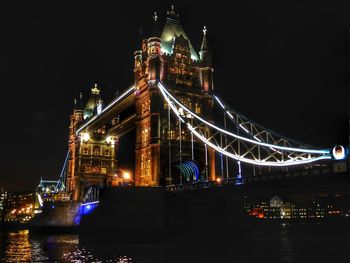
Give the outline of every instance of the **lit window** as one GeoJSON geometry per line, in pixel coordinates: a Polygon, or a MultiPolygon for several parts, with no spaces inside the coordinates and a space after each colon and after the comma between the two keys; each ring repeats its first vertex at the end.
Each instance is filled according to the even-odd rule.
{"type": "Polygon", "coordinates": [[[100,155],[100,147],[96,146],[94,146],[93,150],[93,154],[96,155],[100,155]]]}

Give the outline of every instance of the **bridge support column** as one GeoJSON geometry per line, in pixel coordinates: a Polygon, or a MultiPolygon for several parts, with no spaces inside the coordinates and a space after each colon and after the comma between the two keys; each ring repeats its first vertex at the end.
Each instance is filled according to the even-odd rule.
{"type": "Polygon", "coordinates": [[[209,181],[215,181],[216,177],[215,160],[215,150],[209,147],[208,148],[208,161],[209,177],[209,181]]]}

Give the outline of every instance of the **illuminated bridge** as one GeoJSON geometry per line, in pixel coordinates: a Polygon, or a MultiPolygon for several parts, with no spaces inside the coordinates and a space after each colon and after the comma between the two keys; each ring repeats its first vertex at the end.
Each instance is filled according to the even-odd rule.
{"type": "Polygon", "coordinates": [[[276,133],[254,122],[231,108],[214,90],[212,55],[207,38],[207,28],[203,28],[203,38],[199,54],[195,50],[180,23],[178,15],[173,8],[168,13],[162,33],[158,29],[158,16],[154,14],[154,25],[148,36],[141,41],[139,50],[134,53],[134,83],[104,107],[99,86],[92,87],[90,98],[84,102],[82,96],[76,101],[70,125],[69,150],[61,178],[73,200],[84,201],[91,199],[91,187],[97,187],[127,185],[156,187],[165,186],[172,190],[190,189],[200,187],[209,187],[222,183],[243,184],[257,181],[261,178],[272,178],[293,176],[298,173],[308,176],[311,168],[320,169],[331,166],[332,172],[347,172],[347,164],[344,160],[347,156],[346,149],[342,146],[337,146],[327,149],[319,149],[290,139],[276,133]],[[133,141],[128,141],[128,148],[134,152],[133,161],[134,165],[127,170],[119,160],[126,152],[120,146],[120,142],[129,134],[134,134],[133,141]]]}

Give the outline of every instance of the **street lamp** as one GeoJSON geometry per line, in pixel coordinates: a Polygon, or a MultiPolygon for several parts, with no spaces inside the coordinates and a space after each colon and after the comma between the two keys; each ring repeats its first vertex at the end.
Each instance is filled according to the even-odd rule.
{"type": "Polygon", "coordinates": [[[129,172],[124,171],[123,174],[123,179],[126,180],[131,180],[131,176],[129,172]]]}
{"type": "Polygon", "coordinates": [[[86,132],[82,134],[81,137],[81,138],[83,142],[87,142],[90,138],[90,135],[86,132]]]}

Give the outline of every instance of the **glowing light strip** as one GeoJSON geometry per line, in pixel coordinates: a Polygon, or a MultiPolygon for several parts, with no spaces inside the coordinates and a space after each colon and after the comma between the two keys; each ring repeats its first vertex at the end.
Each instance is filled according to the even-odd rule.
{"type": "Polygon", "coordinates": [[[63,174],[66,167],[69,155],[69,151],[68,149],[66,156],[63,167],[62,168],[59,179],[57,182],[56,187],[56,194],[58,191],[59,184],[60,182],[62,183],[64,182],[61,182],[61,179],[63,178],[63,174]]]}
{"type": "Polygon", "coordinates": [[[261,140],[257,137],[255,136],[257,135],[252,136],[258,141],[261,142],[261,140]]]}
{"type": "Polygon", "coordinates": [[[38,198],[38,200],[41,208],[43,205],[43,201],[40,194],[37,194],[38,198]]]}
{"type": "Polygon", "coordinates": [[[191,174],[191,170],[187,165],[186,163],[183,163],[179,165],[175,165],[180,169],[181,174],[184,176],[187,181],[190,181],[191,177],[190,179],[191,174]]]}
{"type": "Polygon", "coordinates": [[[100,202],[98,201],[94,201],[92,202],[81,204],[81,206],[92,205],[93,204],[97,204],[100,202]]]}
{"type": "MultiPolygon", "coordinates": [[[[132,86],[122,94],[113,101],[101,111],[101,115],[103,113],[127,95],[129,95],[129,92],[130,94],[132,90],[133,92],[135,88],[136,87],[132,86]]],[[[98,115],[96,115],[86,123],[76,131],[77,136],[88,124],[89,124],[96,119],[98,115]]]]}
{"type": "MultiPolygon", "coordinates": [[[[235,118],[234,117],[227,109],[227,108],[221,101],[217,96],[213,95],[213,96],[220,105],[227,115],[229,115],[229,116],[232,120],[236,122],[235,118]]],[[[241,124],[238,125],[246,132],[250,134],[250,132],[241,124]]],[[[262,142],[262,141],[255,136],[253,136],[257,141],[262,142]]]]}
{"type": "MultiPolygon", "coordinates": [[[[198,138],[207,145],[211,147],[221,153],[233,159],[247,163],[264,166],[280,166],[278,167],[305,164],[321,160],[331,159],[331,156],[324,155],[324,156],[297,161],[290,160],[277,163],[275,162],[262,161],[258,161],[240,157],[231,153],[227,152],[219,147],[210,142],[210,141],[201,135],[188,123],[186,123],[189,130],[198,138]]],[[[181,121],[184,122],[177,109],[170,100],[165,94],[164,90],[160,89],[161,92],[168,104],[172,108],[174,112],[181,121]]]]}
{"type": "Polygon", "coordinates": [[[247,130],[249,129],[247,129],[241,124],[238,125],[245,131],[250,134],[251,133],[247,130]]]}
{"type": "MultiPolygon", "coordinates": [[[[166,93],[173,101],[197,119],[211,127],[230,136],[255,144],[267,147],[273,147],[273,148],[287,151],[296,152],[308,153],[323,154],[330,154],[330,152],[328,149],[322,150],[315,150],[299,148],[288,147],[271,144],[262,142],[260,142],[243,137],[220,128],[209,122],[200,117],[191,111],[186,107],[183,105],[170,94],[160,82],[158,82],[158,86],[162,92],[162,94],[166,93]]],[[[184,122],[182,118],[178,117],[184,122]]],[[[166,95],[165,98],[167,97],[166,95]]]]}
{"type": "Polygon", "coordinates": [[[203,142],[215,150],[233,159],[247,163],[263,166],[278,166],[276,167],[289,166],[296,165],[305,164],[318,161],[321,160],[331,159],[331,156],[327,156],[325,155],[317,157],[304,160],[296,161],[291,160],[279,162],[259,161],[243,158],[228,152],[215,145],[208,140],[204,137],[199,134],[190,124],[187,124],[189,130],[198,138],[203,142]]]}
{"type": "Polygon", "coordinates": [[[214,97],[220,105],[224,110],[226,109],[222,102],[217,98],[219,97],[214,96],[214,97]]]}
{"type": "Polygon", "coordinates": [[[282,155],[283,154],[279,151],[271,147],[268,147],[275,152],[276,152],[282,155]]]}
{"type": "MultiPolygon", "coordinates": [[[[220,100],[217,96],[213,95],[213,96],[217,101],[223,109],[224,110],[226,111],[226,115],[227,113],[233,121],[236,122],[235,118],[233,116],[227,109],[228,107],[225,106],[220,100]]],[[[260,127],[264,132],[268,133],[272,133],[272,132],[267,130],[267,129],[260,127]]],[[[245,117],[238,114],[238,113],[234,113],[241,118],[246,119],[245,117]]],[[[261,142],[261,140],[254,136],[253,136],[254,138],[260,142],[261,142]]],[[[283,140],[287,140],[288,141],[289,139],[282,138],[283,140]]],[[[252,123],[250,124],[257,125],[253,123],[252,123]]],[[[283,137],[279,135],[277,135],[280,137],[283,137]]],[[[248,122],[249,123],[250,123],[249,119],[248,122]]],[[[240,127],[243,128],[243,126],[240,127]]],[[[261,132],[262,131],[258,132],[261,133],[261,132]]]]}
{"type": "Polygon", "coordinates": [[[76,131],[77,136],[80,132],[82,130],[89,124],[94,120],[96,119],[97,115],[94,116],[85,124],[76,131]]]}
{"type": "Polygon", "coordinates": [[[227,110],[226,114],[227,113],[231,119],[234,119],[233,115],[229,112],[227,110]]]}
{"type": "Polygon", "coordinates": [[[103,109],[101,113],[105,112],[105,111],[111,107],[117,102],[130,93],[132,92],[130,91],[134,91],[135,87],[133,86],[132,86],[121,95],[112,102],[107,106],[103,109]]]}
{"type": "Polygon", "coordinates": [[[199,178],[199,170],[197,166],[197,164],[196,166],[193,162],[189,162],[189,165],[192,166],[193,170],[194,168],[195,176],[195,180],[198,180],[199,178]]]}

